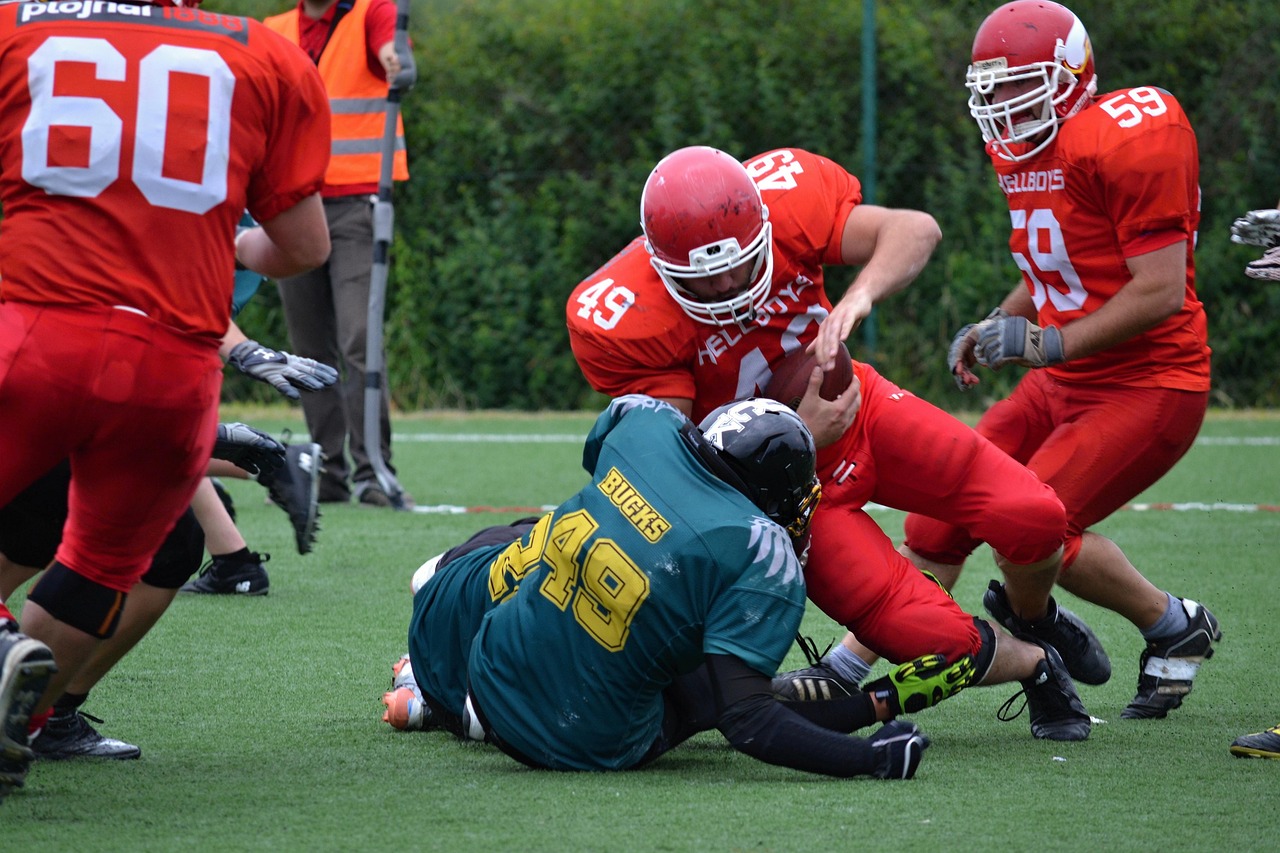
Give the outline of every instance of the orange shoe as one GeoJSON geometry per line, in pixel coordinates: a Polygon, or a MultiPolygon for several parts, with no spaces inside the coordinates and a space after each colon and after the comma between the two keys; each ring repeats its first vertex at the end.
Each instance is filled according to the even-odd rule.
{"type": "Polygon", "coordinates": [[[397,731],[418,731],[426,729],[430,721],[431,712],[409,687],[401,687],[385,693],[381,700],[386,709],[381,719],[397,731]]]}
{"type": "Polygon", "coordinates": [[[407,653],[400,657],[392,666],[393,677],[392,684],[392,689],[404,687],[412,688],[416,685],[409,656],[407,653]]]}

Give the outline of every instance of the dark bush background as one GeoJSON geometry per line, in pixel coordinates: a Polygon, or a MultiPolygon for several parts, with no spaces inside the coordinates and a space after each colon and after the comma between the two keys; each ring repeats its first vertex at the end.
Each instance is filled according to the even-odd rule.
{"type": "MultiPolygon", "coordinates": [[[[572,287],[638,232],[638,195],[646,174],[664,153],[687,144],[710,144],[743,157],[781,145],[810,148],[865,175],[862,96],[862,3],[844,0],[415,0],[410,18],[419,81],[403,98],[413,179],[398,187],[386,330],[392,399],[403,410],[440,407],[529,409],[594,407],[599,401],[575,368],[564,327],[564,303],[572,287]]],[[[1072,5],[1092,36],[1103,91],[1139,85],[1161,85],[1182,101],[1199,133],[1203,213],[1197,258],[1199,294],[1209,310],[1216,406],[1245,407],[1280,405],[1280,287],[1247,280],[1241,267],[1258,253],[1228,242],[1229,222],[1246,209],[1273,206],[1280,197],[1280,160],[1277,156],[1280,32],[1273,0],[1203,3],[1192,0],[1082,0],[1072,5]]],[[[915,284],[877,309],[874,338],[854,336],[855,356],[874,362],[888,377],[947,408],[982,406],[986,398],[960,395],[951,385],[942,360],[954,329],[985,314],[1017,279],[1006,245],[1009,218],[965,105],[963,78],[973,33],[995,2],[880,0],[877,7],[875,201],[930,211],[943,227],[944,243],[915,284]]],[[[284,347],[286,339],[275,288],[267,284],[240,320],[250,334],[284,347]]],[[[208,8],[260,16],[291,7],[289,0],[208,0],[208,8]]],[[[272,400],[271,389],[229,377],[228,398],[272,400]]],[[[1011,372],[981,386],[988,395],[1002,394],[1016,378],[1011,372]]],[[[852,269],[829,273],[834,299],[852,277],[852,269]]]]}

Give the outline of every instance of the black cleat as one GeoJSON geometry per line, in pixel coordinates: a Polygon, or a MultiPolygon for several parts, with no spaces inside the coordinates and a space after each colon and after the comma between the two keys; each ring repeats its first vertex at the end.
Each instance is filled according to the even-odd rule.
{"type": "Polygon", "coordinates": [[[258,596],[267,594],[269,590],[269,578],[262,564],[270,559],[270,555],[249,552],[251,560],[247,563],[228,560],[225,556],[212,558],[201,570],[199,575],[182,586],[180,592],[190,593],[258,596]]]}
{"type": "Polygon", "coordinates": [[[850,681],[841,676],[830,666],[823,659],[812,666],[776,675],[772,681],[772,690],[776,699],[787,701],[820,701],[851,696],[860,692],[857,684],[850,681]]]}
{"type": "Polygon", "coordinates": [[[1158,719],[1166,717],[1168,712],[1179,707],[1185,696],[1191,692],[1194,678],[1202,662],[1213,656],[1213,646],[1222,636],[1217,620],[1206,608],[1189,599],[1180,599],[1190,621],[1186,631],[1176,637],[1149,642],[1140,657],[1140,669],[1136,696],[1120,715],[1125,719],[1158,719]]]}
{"type": "Polygon", "coordinates": [[[28,744],[30,715],[57,669],[52,653],[45,644],[18,632],[14,623],[0,620],[0,802],[14,789],[23,785],[34,755],[28,744]]]}
{"type": "Polygon", "coordinates": [[[1023,689],[1009,698],[996,714],[1001,721],[1011,721],[1020,715],[1023,708],[1019,707],[1016,712],[1010,713],[1011,706],[1021,694],[1025,696],[1024,707],[1029,707],[1031,732],[1035,738],[1059,741],[1084,741],[1091,731],[1091,718],[1083,706],[1061,657],[1053,647],[1032,637],[1024,635],[1018,638],[1040,646],[1045,650],[1046,658],[1039,662],[1032,676],[1020,682],[1023,689]]]}
{"type": "Polygon", "coordinates": [[[1015,615],[1009,603],[1003,584],[993,579],[983,598],[983,605],[987,612],[1014,635],[1029,635],[1054,647],[1060,655],[1070,675],[1076,680],[1089,685],[1102,685],[1111,677],[1111,666],[1108,656],[1093,632],[1077,615],[1060,606],[1050,597],[1047,616],[1033,623],[1015,615]]]}
{"type": "Polygon", "coordinates": [[[122,760],[139,758],[142,752],[138,746],[116,739],[103,736],[89,722],[90,718],[99,723],[103,721],[77,710],[62,714],[53,714],[31,743],[31,747],[37,758],[43,760],[60,760],[79,757],[90,757],[122,760]]]}
{"type": "Polygon", "coordinates": [[[286,460],[284,466],[277,471],[259,476],[258,482],[268,488],[271,501],[285,511],[294,530],[298,552],[304,555],[310,552],[314,545],[320,515],[318,504],[322,454],[318,443],[286,444],[286,460]]]}
{"type": "Polygon", "coordinates": [[[1239,737],[1233,742],[1230,748],[1230,752],[1237,757],[1247,757],[1273,759],[1280,759],[1280,724],[1266,731],[1239,737]]]}

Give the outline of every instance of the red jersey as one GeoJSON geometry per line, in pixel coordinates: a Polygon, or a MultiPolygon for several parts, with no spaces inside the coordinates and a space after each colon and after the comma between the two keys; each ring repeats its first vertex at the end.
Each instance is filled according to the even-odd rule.
{"type": "Polygon", "coordinates": [[[259,221],[269,220],[321,189],[329,152],[330,118],[326,95],[314,65],[294,46],[253,20],[190,9],[94,1],[81,3],[23,3],[0,7],[0,238],[0,299],[37,304],[128,306],[186,333],[219,339],[227,328],[233,289],[235,227],[246,208],[259,221]]]}
{"type": "Polygon", "coordinates": [[[1008,201],[1012,222],[1010,249],[1034,300],[1040,326],[1061,326],[1099,309],[1132,278],[1125,259],[1160,249],[1182,240],[1187,240],[1185,297],[1180,310],[1155,327],[1107,350],[1046,369],[1057,378],[1071,381],[1203,391],[1209,388],[1209,352],[1205,311],[1195,292],[1194,248],[1199,221],[1200,196],[1197,137],[1179,103],[1167,92],[1151,87],[1139,87],[1105,94],[1061,125],[1055,143],[1022,163],[1005,160],[989,149],[1000,186],[1008,201]]]}
{"type": "Polygon", "coordinates": [[[689,318],[672,298],[650,262],[641,236],[576,287],[566,309],[571,344],[578,363],[593,388],[610,396],[641,392],[655,397],[692,399],[695,422],[725,402],[759,393],[772,376],[769,365],[811,342],[832,307],[823,285],[823,264],[842,264],[841,239],[848,213],[862,200],[860,182],[833,161],[799,149],[777,149],[745,162],[760,191],[773,225],[773,270],[770,295],[755,321],[746,328],[714,326],[689,318]]]}

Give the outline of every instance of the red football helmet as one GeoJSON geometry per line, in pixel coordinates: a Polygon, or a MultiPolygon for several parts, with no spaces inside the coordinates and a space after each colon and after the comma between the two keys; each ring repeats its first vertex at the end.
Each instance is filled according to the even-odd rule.
{"type": "Polygon", "coordinates": [[[985,142],[993,143],[999,156],[1012,161],[1022,161],[1044,149],[1056,136],[1059,123],[1085,108],[1098,88],[1091,43],[1083,24],[1071,10],[1050,0],[1016,0],[998,8],[987,17],[976,33],[965,83],[971,94],[968,103],[970,113],[978,123],[985,142]]]}
{"type": "Polygon", "coordinates": [[[676,302],[695,320],[714,325],[745,324],[753,319],[768,295],[773,267],[771,225],[759,190],[740,161],[713,147],[695,146],[678,149],[658,162],[647,180],[641,198],[641,222],[651,262],[676,302]],[[707,302],[685,286],[688,279],[721,274],[751,264],[746,284],[730,297],[707,302]]]}

